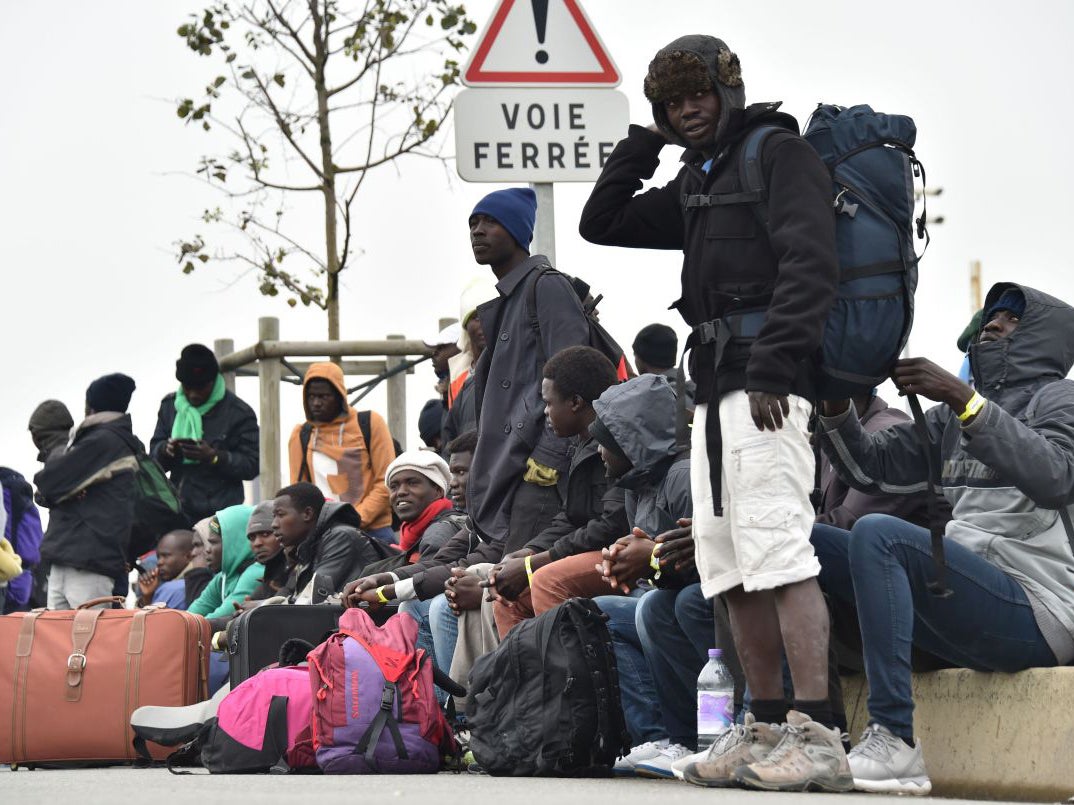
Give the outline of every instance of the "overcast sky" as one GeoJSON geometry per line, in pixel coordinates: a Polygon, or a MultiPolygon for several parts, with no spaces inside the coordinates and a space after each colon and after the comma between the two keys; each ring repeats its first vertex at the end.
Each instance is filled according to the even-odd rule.
{"type": "MultiPolygon", "coordinates": [[[[184,176],[211,141],[177,119],[174,100],[197,91],[217,71],[188,52],[174,30],[197,5],[181,2],[36,3],[1,0],[0,62],[5,79],[0,126],[0,231],[4,248],[0,306],[4,376],[0,418],[0,462],[31,476],[37,469],[25,422],[40,399],[59,397],[80,415],[87,383],[102,373],[123,370],[138,381],[131,409],[136,432],[148,442],[161,396],[174,389],[174,361],[184,343],[230,337],[241,347],[255,342],[258,316],[279,316],[283,339],[323,339],[324,315],[260,296],[253,281],[225,268],[181,275],[170,244],[195,229],[199,212],[216,201],[203,185],[184,176]]],[[[1064,0],[1012,3],[911,1],[886,6],[841,0],[767,2],[586,0],[582,3],[618,65],[634,122],[652,120],[640,83],[656,49],[685,32],[720,35],[740,55],[748,101],[778,100],[803,123],[816,102],[869,103],[880,111],[910,114],[919,125],[917,152],[927,168],[929,183],[945,189],[929,210],[945,217],[921,266],[912,349],[956,369],[960,360],[953,342],[970,315],[968,264],[982,260],[985,286],[1011,278],[1074,300],[1070,250],[1072,156],[1068,145],[1074,4],[1064,0]]],[[[438,316],[458,316],[458,290],[475,272],[464,223],[477,199],[498,186],[465,183],[436,163],[413,158],[370,178],[359,197],[358,255],[342,283],[343,338],[418,337],[434,329],[438,316]]],[[[578,216],[591,184],[555,186],[558,267],[583,277],[604,297],[601,319],[625,345],[644,324],[658,320],[685,329],[665,306],[677,297],[680,257],[673,253],[616,250],[587,245],[577,235],[578,216]]],[[[411,446],[417,443],[416,416],[434,381],[425,366],[408,380],[411,446]]],[[[284,436],[300,413],[297,388],[284,387],[284,436]]],[[[467,7],[482,28],[494,8],[494,0],[473,0],[467,7]]],[[[671,178],[679,153],[669,146],[658,178],[671,178]]],[[[239,393],[257,408],[256,380],[239,380],[239,393]]]]}

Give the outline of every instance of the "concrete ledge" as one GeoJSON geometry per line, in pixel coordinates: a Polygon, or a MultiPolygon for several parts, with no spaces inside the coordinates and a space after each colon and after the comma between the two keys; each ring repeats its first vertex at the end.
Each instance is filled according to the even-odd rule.
{"type": "MultiPolygon", "coordinates": [[[[982,673],[959,668],[914,675],[915,735],[921,739],[934,796],[1031,801],[1064,801],[1074,795],[1074,666],[1049,669],[1033,669],[1014,674],[982,673]]],[[[856,741],[868,722],[866,682],[864,675],[843,678],[844,695],[852,742],[856,741]]]]}

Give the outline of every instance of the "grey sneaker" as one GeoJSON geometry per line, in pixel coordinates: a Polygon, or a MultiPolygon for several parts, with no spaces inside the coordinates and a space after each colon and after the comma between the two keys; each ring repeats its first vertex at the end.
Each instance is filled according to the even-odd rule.
{"type": "Polygon", "coordinates": [[[842,741],[842,735],[838,729],[830,729],[812,720],[805,714],[790,710],[780,743],[762,760],[738,767],[733,774],[734,780],[750,788],[777,791],[807,791],[846,792],[855,786],[842,741]]]}
{"type": "Polygon", "coordinates": [[[670,743],[661,750],[656,757],[647,759],[637,764],[635,773],[639,776],[654,778],[670,778],[674,776],[672,768],[672,763],[692,754],[691,750],[681,744],[670,743]]]}
{"type": "Polygon", "coordinates": [[[744,725],[733,725],[716,739],[702,760],[687,765],[683,770],[683,779],[693,784],[708,787],[728,787],[736,785],[732,775],[739,766],[761,760],[778,745],[781,738],[781,727],[777,725],[756,722],[751,712],[746,714],[744,725]]]}
{"type": "Polygon", "coordinates": [[[669,745],[669,739],[664,739],[660,741],[648,742],[632,748],[628,754],[617,759],[613,767],[613,775],[627,777],[636,775],[638,764],[658,757],[663,749],[669,745]]]}
{"type": "Polygon", "coordinates": [[[670,768],[674,777],[679,780],[684,780],[684,769],[691,764],[703,761],[708,756],[708,747],[706,749],[690,754],[684,756],[672,763],[670,768]]]}
{"type": "Polygon", "coordinates": [[[931,792],[931,783],[925,767],[920,741],[912,748],[886,728],[877,724],[871,724],[863,733],[859,742],[849,753],[848,760],[856,789],[868,792],[927,795],[931,792]]]}

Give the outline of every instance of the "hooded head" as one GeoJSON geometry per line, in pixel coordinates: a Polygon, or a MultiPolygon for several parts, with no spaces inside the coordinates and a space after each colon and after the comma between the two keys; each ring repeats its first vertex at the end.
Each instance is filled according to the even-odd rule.
{"type": "Polygon", "coordinates": [[[987,395],[988,391],[1019,386],[1029,386],[1043,379],[1060,379],[1066,377],[1074,364],[1074,308],[1062,301],[1035,289],[1012,283],[997,283],[988,293],[979,330],[969,348],[971,366],[976,387],[987,395]],[[991,340],[980,341],[991,321],[999,310],[1005,310],[1019,317],[1017,328],[1008,335],[991,340]]]}
{"type": "Polygon", "coordinates": [[[486,215],[497,221],[511,236],[524,251],[528,252],[532,240],[535,223],[537,204],[535,192],[530,188],[509,188],[490,193],[480,200],[471,213],[470,218],[479,215],[486,215]]]}
{"type": "Polygon", "coordinates": [[[677,399],[665,376],[659,375],[643,375],[608,388],[593,404],[597,419],[590,427],[590,433],[604,448],[621,453],[632,465],[630,471],[619,481],[619,485],[626,486],[646,480],[676,454],[675,422],[677,399]]]}
{"type": "Polygon", "coordinates": [[[247,536],[247,526],[254,507],[240,504],[218,511],[215,518],[219,525],[222,548],[221,570],[226,578],[237,577],[254,560],[247,536]]]}
{"type": "Polygon", "coordinates": [[[659,128],[672,142],[685,147],[690,147],[670,124],[664,103],[714,89],[720,103],[719,116],[714,138],[715,143],[721,143],[732,129],[736,127],[736,120],[745,108],[745,94],[739,59],[722,40],[706,35],[688,35],[675,40],[659,51],[651,62],[643,86],[645,95],[652,105],[653,117],[659,128]]]}
{"type": "Polygon", "coordinates": [[[353,413],[347,401],[347,394],[342,369],[336,364],[329,362],[313,363],[306,372],[303,384],[303,405],[307,421],[321,423],[343,421],[353,413]],[[335,415],[327,419],[323,418],[326,410],[335,411],[335,415]],[[311,408],[310,392],[319,398],[311,408]]]}
{"type": "Polygon", "coordinates": [[[131,397],[136,387],[134,380],[125,374],[113,373],[94,380],[87,389],[86,396],[86,408],[96,412],[111,412],[126,413],[131,397]]]}
{"type": "Polygon", "coordinates": [[[43,462],[53,450],[62,447],[67,443],[71,429],[74,425],[73,418],[65,404],[57,400],[46,400],[37,406],[31,415],[28,426],[33,442],[39,451],[38,460],[43,462]]]}

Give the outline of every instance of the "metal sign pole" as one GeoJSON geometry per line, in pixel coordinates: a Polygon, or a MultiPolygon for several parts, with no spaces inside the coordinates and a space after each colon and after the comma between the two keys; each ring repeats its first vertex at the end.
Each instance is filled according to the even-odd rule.
{"type": "Polygon", "coordinates": [[[548,182],[531,183],[531,187],[535,191],[537,202],[536,222],[533,245],[531,249],[531,254],[542,254],[546,256],[552,266],[556,267],[554,207],[554,183],[548,182]]]}

